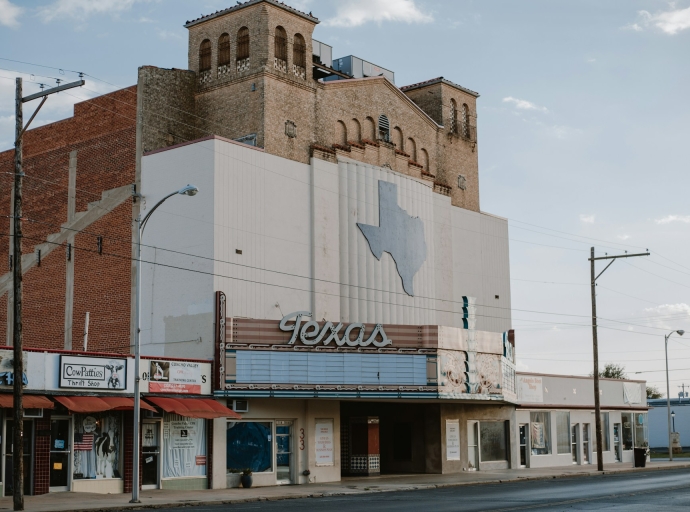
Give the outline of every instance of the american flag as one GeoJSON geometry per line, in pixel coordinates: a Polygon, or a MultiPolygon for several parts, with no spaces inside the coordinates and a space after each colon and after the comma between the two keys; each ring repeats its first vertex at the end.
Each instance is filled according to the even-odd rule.
{"type": "Polygon", "coordinates": [[[75,433],[74,442],[74,451],[91,451],[93,448],[94,434],[81,434],[75,433]]]}

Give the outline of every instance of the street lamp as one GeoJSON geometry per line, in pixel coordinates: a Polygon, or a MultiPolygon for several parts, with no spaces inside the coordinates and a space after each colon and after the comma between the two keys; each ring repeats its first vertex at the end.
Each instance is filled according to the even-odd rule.
{"type": "Polygon", "coordinates": [[[132,498],[130,503],[140,503],[139,496],[139,482],[140,444],[139,438],[140,420],[140,312],[141,278],[141,241],[146,224],[153,213],[161,204],[174,195],[182,195],[193,196],[198,193],[198,188],[192,185],[188,185],[167,195],[155,204],[142,220],[140,213],[136,220],[137,225],[136,236],[136,248],[137,252],[136,261],[135,322],[134,345],[135,357],[134,409],[133,462],[132,485],[132,498]]]}
{"type": "Polygon", "coordinates": [[[673,427],[673,431],[675,434],[675,413],[673,410],[671,413],[673,427]]]}
{"type": "Polygon", "coordinates": [[[684,330],[677,330],[671,332],[665,336],[665,347],[666,369],[667,393],[667,405],[668,427],[668,445],[670,461],[673,461],[672,444],[671,417],[670,400],[669,372],[668,369],[668,340],[672,334],[676,333],[681,336],[683,336],[685,332],[684,330]]]}

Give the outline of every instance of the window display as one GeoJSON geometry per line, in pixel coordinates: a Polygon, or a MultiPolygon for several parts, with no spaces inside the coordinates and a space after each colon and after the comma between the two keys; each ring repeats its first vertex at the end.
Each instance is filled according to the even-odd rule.
{"type": "Polygon", "coordinates": [[[627,412],[621,413],[622,419],[622,432],[623,450],[633,450],[633,413],[627,412]]]}
{"type": "Polygon", "coordinates": [[[174,414],[166,413],[163,420],[163,478],[206,476],[207,453],[206,448],[206,424],[204,419],[185,417],[174,414]]]}
{"type": "Polygon", "coordinates": [[[545,455],[551,453],[550,412],[533,412],[530,412],[531,448],[532,455],[545,455]]]}
{"type": "Polygon", "coordinates": [[[227,453],[226,461],[227,473],[233,473],[240,472],[245,469],[250,469],[255,473],[272,471],[272,424],[268,422],[228,422],[226,434],[227,443],[226,447],[227,453]]]}
{"type": "Polygon", "coordinates": [[[557,443],[557,454],[571,454],[570,423],[570,413],[568,412],[559,411],[555,413],[556,417],[557,443]]]}
{"type": "Polygon", "coordinates": [[[120,445],[121,441],[121,414],[113,412],[103,412],[105,413],[75,414],[74,429],[74,454],[73,479],[79,479],[122,478],[120,445]]]}
{"type": "Polygon", "coordinates": [[[647,413],[633,413],[634,423],[635,448],[644,448],[648,446],[648,434],[647,413]]]}

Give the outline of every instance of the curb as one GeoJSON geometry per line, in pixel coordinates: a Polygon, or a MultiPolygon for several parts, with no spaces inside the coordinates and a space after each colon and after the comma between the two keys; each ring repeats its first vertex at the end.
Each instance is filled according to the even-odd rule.
{"type": "Polygon", "coordinates": [[[327,491],[301,495],[289,494],[266,497],[236,498],[213,500],[188,501],[156,504],[139,504],[128,506],[119,505],[94,508],[88,508],[72,509],[73,512],[105,512],[137,510],[152,510],[166,508],[177,508],[203,506],[226,505],[250,503],[266,501],[280,501],[284,500],[346,496],[376,493],[398,492],[449,488],[467,486],[491,485],[532,481],[573,478],[605,476],[633,473],[656,471],[663,471],[683,469],[690,469],[690,463],[682,465],[678,465],[670,467],[652,467],[606,470],[601,473],[593,472],[564,473],[552,475],[489,480],[481,482],[453,482],[437,484],[414,484],[388,489],[379,489],[366,487],[362,489],[349,489],[350,492],[327,491]]]}

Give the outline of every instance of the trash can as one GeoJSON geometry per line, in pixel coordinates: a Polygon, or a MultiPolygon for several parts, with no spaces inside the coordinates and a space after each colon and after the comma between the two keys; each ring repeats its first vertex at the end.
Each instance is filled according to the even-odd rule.
{"type": "Polygon", "coordinates": [[[634,467],[638,468],[638,467],[642,468],[646,467],[646,460],[647,456],[646,452],[646,448],[634,448],[634,467]]]}

